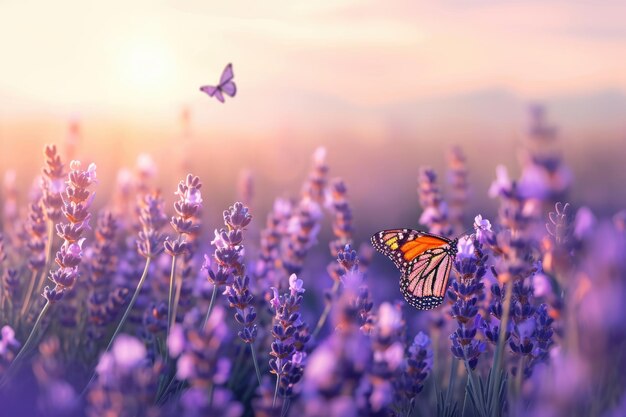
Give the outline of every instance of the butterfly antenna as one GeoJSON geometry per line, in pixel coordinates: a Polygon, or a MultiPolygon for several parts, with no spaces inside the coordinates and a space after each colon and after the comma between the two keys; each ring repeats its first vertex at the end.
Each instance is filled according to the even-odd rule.
{"type": "Polygon", "coordinates": [[[471,235],[474,234],[475,230],[473,226],[472,227],[466,228],[461,234],[457,235],[456,239],[460,239],[462,237],[467,235],[471,235]]]}

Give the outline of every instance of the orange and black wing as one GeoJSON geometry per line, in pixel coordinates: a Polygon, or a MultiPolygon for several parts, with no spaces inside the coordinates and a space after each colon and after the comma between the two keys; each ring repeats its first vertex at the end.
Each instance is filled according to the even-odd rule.
{"type": "Polygon", "coordinates": [[[403,295],[409,304],[416,308],[424,310],[435,308],[443,302],[448,285],[448,281],[453,261],[453,253],[448,245],[428,250],[418,256],[412,263],[409,270],[402,274],[400,281],[400,288],[403,295]]]}
{"type": "Polygon", "coordinates": [[[409,229],[394,229],[381,231],[372,237],[372,243],[377,250],[390,258],[401,271],[400,288],[403,295],[409,304],[419,309],[431,309],[442,303],[447,289],[448,280],[454,256],[456,255],[456,241],[451,241],[447,238],[409,229]]]}

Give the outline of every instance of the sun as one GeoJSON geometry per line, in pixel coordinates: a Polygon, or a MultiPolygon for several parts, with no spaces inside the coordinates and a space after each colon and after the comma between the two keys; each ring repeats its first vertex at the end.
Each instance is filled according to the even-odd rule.
{"type": "Polygon", "coordinates": [[[155,40],[144,39],[130,42],[124,50],[121,62],[123,78],[130,87],[135,90],[141,90],[145,92],[156,92],[165,88],[165,86],[171,82],[173,77],[173,56],[165,45],[160,43],[155,40]]]}

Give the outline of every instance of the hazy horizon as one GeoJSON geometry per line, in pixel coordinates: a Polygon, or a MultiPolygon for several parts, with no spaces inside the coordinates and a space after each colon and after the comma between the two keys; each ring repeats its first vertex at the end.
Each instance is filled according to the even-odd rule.
{"type": "Polygon", "coordinates": [[[609,1],[581,5],[566,1],[472,2],[447,1],[430,3],[395,0],[380,8],[375,1],[322,1],[309,4],[278,1],[263,5],[237,2],[170,1],[93,4],[70,0],[52,3],[0,1],[0,147],[0,170],[15,169],[20,187],[28,187],[42,164],[41,147],[48,142],[64,146],[70,123],[78,123],[81,133],[80,158],[98,163],[102,173],[101,193],[111,189],[118,167],[132,167],[139,153],[148,152],[172,172],[160,172],[159,185],[166,193],[174,189],[183,168],[175,166],[185,153],[193,154],[189,169],[203,178],[213,192],[216,206],[236,197],[231,190],[239,171],[250,168],[257,178],[262,216],[276,193],[297,194],[311,154],[317,146],[327,146],[332,175],[346,178],[356,205],[372,208],[371,213],[409,223],[417,218],[416,178],[419,166],[432,165],[445,182],[445,153],[452,144],[463,146],[475,187],[472,203],[476,209],[486,204],[486,193],[498,163],[506,163],[514,175],[528,122],[527,106],[538,101],[546,105],[549,123],[559,128],[560,149],[576,180],[571,202],[588,205],[606,216],[626,205],[626,196],[608,190],[624,187],[626,171],[621,168],[626,155],[626,61],[617,59],[626,48],[626,30],[620,17],[626,15],[626,4],[609,1]],[[238,93],[222,104],[198,91],[200,85],[216,83],[225,64],[232,61],[238,93]],[[394,187],[390,202],[376,197],[373,187],[387,187],[391,180],[394,187]]]}

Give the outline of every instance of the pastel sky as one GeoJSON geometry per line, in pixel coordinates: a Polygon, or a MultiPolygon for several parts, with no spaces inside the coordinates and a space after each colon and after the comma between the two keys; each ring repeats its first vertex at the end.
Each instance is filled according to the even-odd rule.
{"type": "Polygon", "coordinates": [[[54,1],[0,0],[0,112],[6,114],[43,112],[63,116],[93,112],[140,117],[158,117],[183,106],[200,107],[210,105],[198,91],[199,85],[216,82],[226,62],[233,62],[240,95],[230,104],[232,111],[249,118],[288,115],[294,104],[309,100],[319,106],[328,101],[371,107],[409,100],[498,88],[529,98],[607,89],[626,91],[626,2],[606,0],[587,2],[533,0],[525,1],[475,0],[418,1],[414,0],[220,1],[194,0],[160,1],[111,1],[60,0],[54,1]]]}

